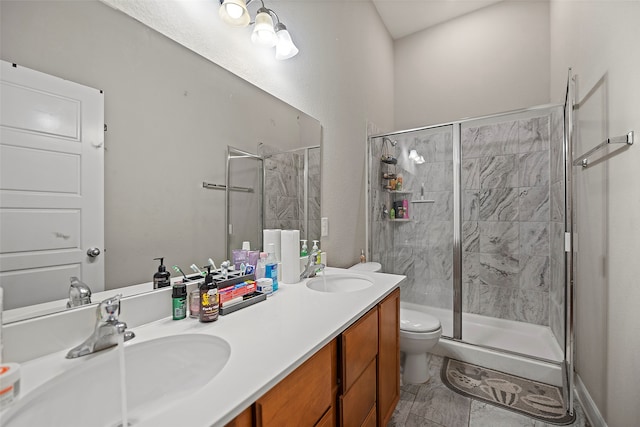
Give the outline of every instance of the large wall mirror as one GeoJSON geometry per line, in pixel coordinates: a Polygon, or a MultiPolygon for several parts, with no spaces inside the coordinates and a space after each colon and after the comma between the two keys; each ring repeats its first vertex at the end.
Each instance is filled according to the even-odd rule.
{"type": "MultiPolygon", "coordinates": [[[[218,262],[228,257],[225,242],[225,192],[203,186],[204,182],[224,185],[227,146],[257,154],[261,146],[267,146],[278,152],[291,152],[307,147],[320,147],[322,128],[318,121],[149,28],[125,14],[97,1],[1,1],[0,52],[3,60],[104,91],[106,132],[104,157],[105,229],[105,290],[118,289],[131,285],[150,282],[157,269],[156,257],[164,257],[167,266],[179,265],[185,272],[191,264],[204,265],[209,257],[218,262]]],[[[319,195],[319,154],[318,150],[317,179],[317,190],[319,195]]],[[[5,312],[5,319],[11,318],[10,313],[5,312]]]]}

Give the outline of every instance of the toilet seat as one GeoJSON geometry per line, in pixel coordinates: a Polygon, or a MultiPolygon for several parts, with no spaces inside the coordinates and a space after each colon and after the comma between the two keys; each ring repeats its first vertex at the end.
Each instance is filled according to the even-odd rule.
{"type": "Polygon", "coordinates": [[[423,333],[434,332],[441,329],[441,325],[439,319],[426,313],[400,307],[400,330],[416,334],[423,333]]]}

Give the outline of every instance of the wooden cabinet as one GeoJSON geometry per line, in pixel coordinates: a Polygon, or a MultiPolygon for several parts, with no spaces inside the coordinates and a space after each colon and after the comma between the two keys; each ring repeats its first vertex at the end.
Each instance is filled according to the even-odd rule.
{"type": "Polygon", "coordinates": [[[381,426],[386,426],[390,420],[400,396],[400,376],[399,323],[400,301],[400,290],[396,289],[378,305],[378,329],[379,333],[378,366],[377,417],[381,426]]]}
{"type": "Polygon", "coordinates": [[[332,398],[334,386],[336,379],[331,374],[336,352],[336,343],[333,341],[320,350],[302,365],[290,374],[263,396],[255,402],[256,427],[274,427],[293,426],[298,427],[315,426],[332,406],[332,398]]]}
{"type": "Polygon", "coordinates": [[[387,425],[399,399],[399,288],[392,293],[304,363],[228,424],[227,427],[306,427],[370,427],[387,425]]]}

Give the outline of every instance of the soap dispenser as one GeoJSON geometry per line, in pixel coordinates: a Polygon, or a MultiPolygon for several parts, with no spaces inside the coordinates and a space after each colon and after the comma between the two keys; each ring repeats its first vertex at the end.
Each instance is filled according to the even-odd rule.
{"type": "Polygon", "coordinates": [[[301,240],[302,244],[300,255],[302,257],[308,256],[308,251],[307,240],[301,240]]]}
{"type": "Polygon", "coordinates": [[[200,300],[199,321],[205,323],[214,321],[218,319],[219,311],[219,304],[217,284],[214,283],[213,276],[211,273],[211,266],[207,266],[207,274],[204,281],[200,287],[200,300]]]}
{"type": "Polygon", "coordinates": [[[166,268],[163,263],[164,257],[154,258],[154,260],[159,260],[160,264],[157,272],[153,276],[153,288],[156,289],[170,286],[170,272],[166,271],[166,268]]]}

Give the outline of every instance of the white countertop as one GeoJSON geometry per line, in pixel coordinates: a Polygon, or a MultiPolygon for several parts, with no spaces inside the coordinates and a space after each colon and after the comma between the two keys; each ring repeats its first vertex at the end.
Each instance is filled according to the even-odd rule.
{"type": "MultiPolygon", "coordinates": [[[[404,276],[358,271],[357,275],[365,275],[373,279],[373,286],[360,291],[340,293],[325,293],[308,289],[303,282],[296,284],[280,284],[280,288],[276,294],[264,301],[225,316],[212,323],[203,323],[188,317],[184,320],[174,321],[169,317],[132,329],[136,334],[136,338],[126,343],[124,347],[168,335],[191,333],[214,335],[227,341],[231,348],[231,356],[221,372],[199,390],[176,401],[164,411],[137,423],[136,426],[222,426],[232,419],[344,330],[385,297],[400,284],[404,276]]],[[[67,349],[22,364],[22,396],[56,375],[82,363],[82,358],[70,360],[64,358],[67,349]]],[[[327,275],[352,271],[327,267],[327,275]]]]}

